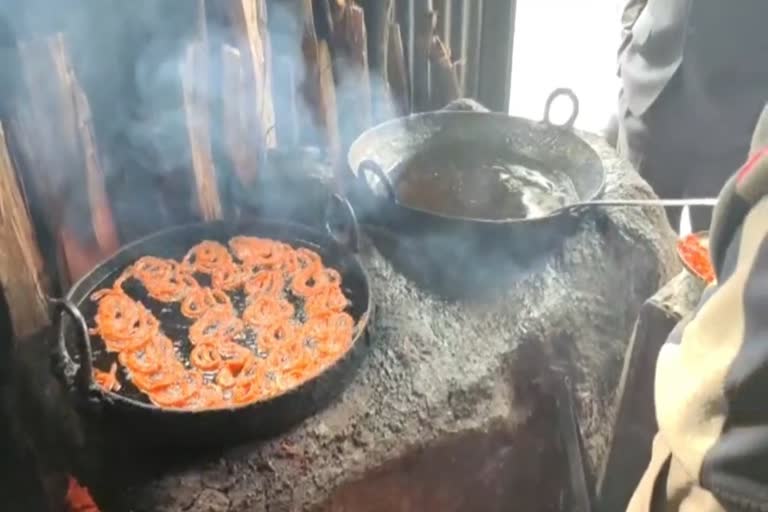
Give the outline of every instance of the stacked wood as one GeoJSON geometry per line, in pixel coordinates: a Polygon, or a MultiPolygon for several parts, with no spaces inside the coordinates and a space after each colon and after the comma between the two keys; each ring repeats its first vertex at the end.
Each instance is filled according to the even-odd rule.
{"type": "Polygon", "coordinates": [[[5,132],[0,124],[0,288],[4,290],[16,339],[27,337],[46,326],[49,322],[46,295],[49,291],[49,282],[45,273],[32,222],[29,215],[23,192],[7,147],[5,132]]]}
{"type": "Polygon", "coordinates": [[[63,35],[58,34],[52,37],[19,44],[19,51],[28,101],[17,106],[17,116],[13,125],[21,154],[34,195],[40,202],[42,215],[49,231],[58,242],[61,259],[60,278],[64,286],[78,278],[120,246],[106,189],[104,170],[96,143],[89,104],[74,72],[63,35]]]}
{"type": "Polygon", "coordinates": [[[194,182],[194,199],[198,216],[205,221],[222,219],[222,210],[217,181],[217,176],[212,153],[210,133],[210,118],[207,47],[204,42],[196,41],[188,45],[180,66],[180,73],[182,86],[184,109],[189,142],[191,165],[194,182]]]}

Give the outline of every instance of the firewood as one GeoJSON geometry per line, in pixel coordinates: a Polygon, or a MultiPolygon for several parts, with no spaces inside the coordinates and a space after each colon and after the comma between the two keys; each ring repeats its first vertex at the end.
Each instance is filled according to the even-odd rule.
{"type": "Polygon", "coordinates": [[[319,108],[318,113],[325,131],[325,140],[330,162],[335,166],[339,164],[341,156],[341,145],[338,122],[337,101],[333,73],[333,64],[329,47],[326,41],[320,41],[317,47],[316,77],[318,82],[319,102],[319,108]]]}
{"type": "Polygon", "coordinates": [[[19,105],[20,114],[13,126],[20,131],[18,139],[28,141],[21,146],[23,160],[30,165],[26,170],[31,176],[30,182],[35,184],[39,198],[46,204],[45,221],[50,231],[60,242],[65,268],[60,269],[63,284],[73,281],[89,270],[97,263],[118,249],[120,244],[106,188],[104,170],[96,143],[89,104],[74,72],[63,36],[59,34],[50,38],[20,44],[19,48],[28,99],[28,105],[19,105]]]}
{"type": "Polygon", "coordinates": [[[410,112],[410,103],[408,83],[408,74],[400,26],[400,23],[392,23],[389,32],[389,44],[387,68],[388,68],[388,82],[392,96],[400,115],[404,115],[410,112]]]}
{"type": "Polygon", "coordinates": [[[298,146],[300,141],[301,127],[298,114],[299,110],[298,105],[302,101],[298,94],[300,85],[298,78],[298,65],[293,57],[285,56],[279,56],[275,60],[273,90],[280,88],[277,92],[273,94],[276,114],[275,118],[277,137],[283,147],[298,146]]]}
{"type": "MultiPolygon", "coordinates": [[[[300,12],[303,21],[304,31],[302,38],[302,47],[305,69],[304,81],[301,86],[306,104],[313,116],[316,126],[320,132],[322,142],[327,149],[330,161],[335,165],[340,162],[341,148],[338,120],[336,91],[333,70],[333,63],[329,46],[327,42],[318,40],[314,25],[314,18],[312,0],[300,0],[300,12]]],[[[312,138],[314,130],[302,130],[303,143],[311,144],[315,142],[312,138]]]]}
{"type": "Polygon", "coordinates": [[[437,15],[432,8],[432,0],[427,0],[414,7],[414,31],[412,72],[413,90],[412,107],[414,111],[423,111],[429,108],[430,104],[429,100],[430,88],[429,82],[430,62],[430,53],[437,15]]]}
{"type": "Polygon", "coordinates": [[[203,221],[212,221],[222,218],[222,208],[218,188],[216,172],[212,155],[209,118],[207,49],[201,42],[192,42],[188,46],[180,66],[184,108],[190,151],[192,172],[194,177],[195,198],[198,214],[203,221]]]}
{"type": "Polygon", "coordinates": [[[221,50],[222,68],[222,122],[224,134],[224,144],[232,165],[234,172],[241,184],[248,187],[254,184],[257,178],[260,155],[264,149],[265,143],[255,111],[253,102],[249,101],[251,95],[248,87],[240,51],[230,45],[223,45],[221,50]]]}
{"type": "Polygon", "coordinates": [[[236,32],[237,40],[243,42],[240,50],[242,55],[247,57],[247,76],[252,80],[253,88],[253,97],[256,102],[256,108],[259,117],[262,134],[266,147],[275,147],[277,143],[275,127],[275,113],[272,92],[272,65],[270,61],[271,51],[269,33],[267,27],[267,13],[266,2],[262,0],[234,0],[228,3],[231,20],[236,32]]]}
{"type": "Polygon", "coordinates": [[[344,92],[343,97],[344,103],[341,107],[342,111],[350,113],[349,120],[344,126],[348,138],[355,137],[372,125],[372,100],[368,61],[367,36],[364,11],[359,6],[349,3],[344,10],[340,20],[336,25],[335,38],[337,81],[344,92]]]}
{"type": "Polygon", "coordinates": [[[5,293],[9,308],[15,336],[19,339],[30,335],[47,325],[49,320],[46,296],[50,291],[49,286],[50,282],[45,274],[41,254],[37,243],[34,229],[17,175],[7,147],[5,133],[0,124],[0,284],[5,293]]]}
{"type": "Polygon", "coordinates": [[[316,34],[318,38],[331,42],[335,31],[335,27],[333,15],[330,4],[331,0],[314,0],[313,5],[316,34]]]}
{"type": "Polygon", "coordinates": [[[458,79],[451,58],[450,51],[438,36],[434,36],[430,53],[431,75],[431,89],[430,96],[433,109],[440,109],[452,101],[460,97],[460,91],[458,79]]]}
{"type": "Polygon", "coordinates": [[[364,9],[368,36],[367,45],[368,45],[369,67],[371,74],[378,74],[385,83],[387,82],[388,64],[388,56],[390,36],[390,26],[393,20],[394,12],[394,0],[368,0],[363,5],[364,9]]]}

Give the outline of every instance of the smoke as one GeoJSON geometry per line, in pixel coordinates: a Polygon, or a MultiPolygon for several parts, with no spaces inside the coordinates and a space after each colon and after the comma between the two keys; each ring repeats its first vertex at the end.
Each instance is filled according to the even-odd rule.
{"type": "MultiPolygon", "coordinates": [[[[10,7],[6,1],[0,8],[0,20],[11,29],[13,39],[20,41],[61,32],[65,34],[77,77],[86,92],[93,114],[94,127],[115,215],[124,243],[166,225],[190,221],[190,161],[186,114],[183,103],[180,72],[187,45],[199,37],[198,1],[168,2],[157,0],[84,0],[69,2],[49,0],[30,0],[10,7]]],[[[272,61],[272,96],[276,117],[275,126],[264,126],[259,129],[275,133],[281,149],[302,145],[323,146],[324,138],[312,108],[305,100],[302,85],[308,76],[302,49],[303,23],[295,9],[299,2],[268,1],[267,5],[272,61]],[[290,133],[285,122],[293,107],[297,137],[290,133]]],[[[204,36],[210,51],[208,70],[193,78],[206,93],[211,116],[210,137],[223,203],[230,206],[235,199],[228,193],[232,188],[233,172],[222,124],[221,56],[224,45],[240,49],[243,62],[249,57],[242,50],[248,48],[247,41],[239,40],[227,16],[225,3],[208,1],[204,36]]],[[[367,126],[360,123],[360,91],[351,64],[340,58],[334,62],[336,77],[337,120],[343,149],[367,126]]],[[[393,111],[386,86],[380,77],[370,76],[372,101],[369,112],[393,111]]],[[[294,195],[283,198],[301,207],[301,198],[294,195]]],[[[257,141],[256,133],[247,135],[257,141]]]]}

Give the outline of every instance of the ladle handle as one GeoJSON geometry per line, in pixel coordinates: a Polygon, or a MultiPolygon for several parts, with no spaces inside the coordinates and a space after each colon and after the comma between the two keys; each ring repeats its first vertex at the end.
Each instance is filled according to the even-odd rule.
{"type": "MultiPolygon", "coordinates": [[[[93,365],[92,361],[93,355],[92,346],[86,321],[82,313],[76,305],[68,299],[49,298],[49,302],[55,306],[61,312],[62,316],[66,314],[70,316],[75,325],[75,329],[78,335],[77,339],[77,343],[79,362],[75,376],[75,384],[83,396],[89,396],[93,390],[98,389],[94,382],[93,375],[93,365]]],[[[60,345],[58,349],[62,354],[58,354],[66,359],[72,360],[67,350],[64,335],[59,340],[60,345]]]]}
{"type": "Polygon", "coordinates": [[[358,179],[362,180],[365,184],[366,188],[371,192],[370,182],[368,181],[367,174],[370,173],[374,175],[381,182],[384,187],[388,200],[392,202],[396,202],[396,194],[394,186],[388,175],[379,164],[372,160],[367,159],[361,162],[358,167],[357,173],[358,179]]]}
{"type": "Polygon", "coordinates": [[[325,226],[328,233],[337,243],[355,253],[359,253],[360,237],[360,230],[358,221],[354,210],[349,201],[344,197],[337,193],[333,193],[329,199],[325,213],[325,226]],[[337,235],[338,230],[334,229],[333,225],[334,213],[335,209],[340,209],[346,218],[344,220],[342,232],[345,233],[341,236],[337,235]]]}
{"type": "Polygon", "coordinates": [[[674,207],[697,206],[714,207],[717,202],[717,198],[692,198],[690,199],[618,199],[614,200],[610,199],[600,200],[596,200],[574,203],[565,207],[569,209],[578,209],[596,207],[600,206],[605,207],[644,207],[648,206],[663,207],[674,207]]]}
{"type": "Polygon", "coordinates": [[[551,126],[572,130],[574,128],[580,109],[580,103],[574,91],[568,88],[558,88],[553,91],[546,100],[543,119],[545,123],[551,126]],[[551,109],[554,102],[559,96],[565,96],[571,101],[572,109],[570,117],[562,124],[553,123],[551,119],[551,109]]]}

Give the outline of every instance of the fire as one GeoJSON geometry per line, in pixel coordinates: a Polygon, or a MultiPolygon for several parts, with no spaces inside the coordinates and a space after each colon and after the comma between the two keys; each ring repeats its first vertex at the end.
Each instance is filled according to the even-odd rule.
{"type": "Polygon", "coordinates": [[[67,508],[68,512],[100,512],[100,510],[93,500],[88,490],[80,485],[74,477],[70,477],[68,490],[66,498],[67,502],[67,508]]]}

